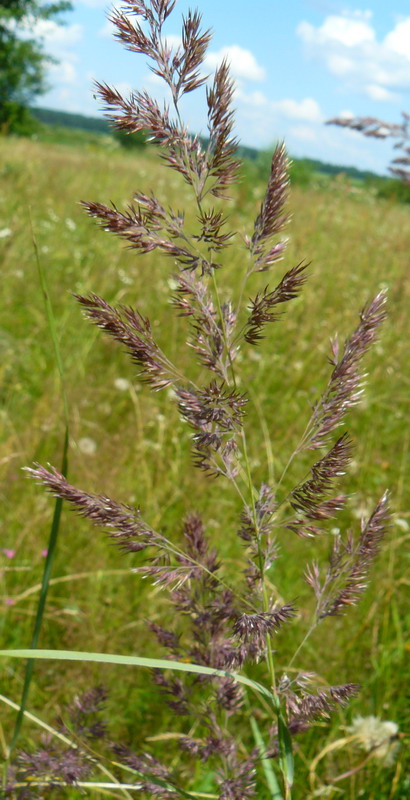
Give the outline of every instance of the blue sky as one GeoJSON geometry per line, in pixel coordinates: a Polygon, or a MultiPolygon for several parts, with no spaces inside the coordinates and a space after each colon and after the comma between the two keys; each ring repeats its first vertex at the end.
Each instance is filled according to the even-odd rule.
{"type": "MultiPolygon", "coordinates": [[[[265,149],[283,137],[291,154],[384,172],[391,154],[391,142],[369,140],[356,132],[323,125],[326,119],[342,113],[372,116],[399,123],[401,108],[410,111],[410,0],[356,0],[344,2],[337,0],[229,0],[180,0],[168,22],[167,33],[171,42],[179,42],[181,14],[198,5],[203,15],[203,24],[214,32],[206,66],[210,72],[225,54],[229,57],[236,84],[237,133],[243,144],[265,149]]],[[[46,50],[61,62],[48,70],[50,91],[38,100],[38,105],[97,116],[101,114],[98,101],[93,97],[93,79],[105,81],[125,92],[145,88],[157,98],[167,97],[165,91],[148,70],[144,57],[127,52],[112,36],[113,30],[105,17],[111,5],[103,0],[74,0],[74,10],[64,15],[65,25],[59,28],[52,22],[39,23],[46,50]]],[[[203,97],[190,95],[183,109],[191,131],[207,133],[203,97]]]]}

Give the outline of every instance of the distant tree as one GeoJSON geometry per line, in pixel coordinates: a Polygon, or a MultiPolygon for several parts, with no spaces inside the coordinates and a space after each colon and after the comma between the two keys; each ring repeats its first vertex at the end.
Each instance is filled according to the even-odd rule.
{"type": "Polygon", "coordinates": [[[53,2],[42,2],[42,0],[0,0],[0,131],[13,132],[23,132],[30,125],[30,115],[27,108],[34,98],[46,91],[45,74],[46,63],[54,60],[44,52],[42,40],[30,35],[30,31],[39,20],[48,20],[57,18],[60,13],[71,8],[71,0],[57,0],[53,2]]]}
{"type": "Polygon", "coordinates": [[[138,131],[130,134],[123,131],[114,131],[114,137],[120,144],[120,145],[126,149],[140,149],[146,146],[149,134],[142,131],[138,131]]]}
{"type": "Polygon", "coordinates": [[[391,161],[392,165],[389,168],[390,172],[406,184],[410,185],[410,115],[402,111],[403,122],[400,124],[389,123],[372,117],[337,117],[328,121],[327,124],[334,124],[362,132],[365,136],[382,139],[389,138],[399,139],[394,146],[397,150],[401,151],[399,155],[391,161]]]}

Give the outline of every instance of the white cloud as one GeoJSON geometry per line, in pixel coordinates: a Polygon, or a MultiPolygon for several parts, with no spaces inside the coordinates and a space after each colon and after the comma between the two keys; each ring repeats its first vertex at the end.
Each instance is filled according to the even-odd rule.
{"type": "Polygon", "coordinates": [[[58,63],[50,65],[49,69],[53,82],[58,83],[70,84],[75,83],[77,77],[77,73],[75,68],[71,61],[67,60],[63,60],[58,63]]]}
{"type": "Polygon", "coordinates": [[[312,98],[305,98],[300,101],[290,98],[286,98],[276,101],[272,101],[262,92],[257,90],[249,93],[244,92],[240,84],[236,91],[235,99],[248,107],[252,107],[256,110],[260,110],[265,116],[269,116],[269,112],[276,117],[282,117],[287,119],[318,123],[324,122],[324,116],[317,101],[312,98]]]}
{"type": "Polygon", "coordinates": [[[355,115],[351,110],[343,110],[339,112],[337,116],[340,118],[345,119],[352,119],[356,116],[355,115]]]}
{"type": "Polygon", "coordinates": [[[88,7],[93,8],[110,9],[111,5],[109,0],[77,0],[76,5],[84,5],[88,7]]]}
{"type": "Polygon", "coordinates": [[[180,35],[176,34],[167,34],[165,37],[165,41],[168,48],[176,49],[180,46],[182,45],[182,39],[180,35]]]}
{"type": "Polygon", "coordinates": [[[205,62],[206,68],[214,70],[226,57],[230,65],[232,75],[235,77],[258,82],[265,80],[266,76],[265,69],[258,64],[253,54],[248,50],[244,49],[239,46],[234,44],[223,48],[217,52],[209,52],[206,57],[205,62]]]}
{"type": "Polygon", "coordinates": [[[98,36],[105,38],[114,36],[115,31],[115,27],[111,22],[108,18],[98,32],[98,36]]]}
{"type": "Polygon", "coordinates": [[[397,95],[382,86],[375,84],[368,84],[365,88],[366,94],[372,99],[378,101],[396,102],[399,99],[397,95]]]}
{"type": "Polygon", "coordinates": [[[398,55],[403,56],[408,60],[410,60],[410,16],[397,24],[393,30],[387,35],[384,41],[385,47],[398,55]]]}
{"type": "Polygon", "coordinates": [[[374,31],[367,21],[354,17],[330,16],[325,19],[323,24],[320,28],[316,28],[308,22],[301,22],[297,29],[298,35],[307,42],[318,44],[333,42],[337,42],[349,48],[374,40],[374,31]]]}
{"type": "Polygon", "coordinates": [[[289,129],[289,135],[301,141],[306,142],[317,142],[319,138],[318,133],[314,128],[307,125],[297,125],[299,126],[294,126],[289,129]]]}
{"type": "Polygon", "coordinates": [[[329,54],[328,63],[328,67],[331,72],[336,75],[341,76],[354,72],[355,68],[355,63],[352,59],[342,55],[333,54],[329,54]]]}
{"type": "MultiPolygon", "coordinates": [[[[37,38],[42,38],[47,46],[52,48],[56,51],[62,47],[68,47],[80,41],[83,35],[83,26],[79,24],[67,25],[60,25],[51,20],[38,20],[35,24],[30,26],[32,34],[37,38]]],[[[29,20],[26,24],[30,25],[29,20]]]]}
{"type": "Polygon", "coordinates": [[[363,12],[354,11],[340,15],[331,15],[326,18],[321,26],[316,27],[307,22],[301,22],[297,28],[297,33],[304,43],[308,54],[323,61],[329,71],[343,80],[350,89],[358,90],[375,100],[382,101],[399,99],[391,90],[410,89],[410,17],[400,20],[383,40],[378,40],[371,22],[372,15],[370,11],[363,12]]]}
{"type": "MultiPolygon", "coordinates": [[[[36,20],[28,14],[18,25],[18,34],[22,39],[31,38],[42,41],[46,53],[56,59],[58,64],[48,64],[48,71],[53,82],[57,82],[70,84],[75,82],[77,77],[74,65],[78,60],[78,56],[73,48],[82,39],[84,30],[81,24],[61,25],[51,20],[36,20]]],[[[11,20],[10,27],[17,30],[16,22],[11,20]]]]}
{"type": "Polygon", "coordinates": [[[317,102],[311,98],[306,98],[299,102],[291,98],[278,101],[272,102],[272,108],[278,111],[286,117],[290,119],[294,119],[315,122],[322,122],[324,118],[319,106],[317,102]]]}

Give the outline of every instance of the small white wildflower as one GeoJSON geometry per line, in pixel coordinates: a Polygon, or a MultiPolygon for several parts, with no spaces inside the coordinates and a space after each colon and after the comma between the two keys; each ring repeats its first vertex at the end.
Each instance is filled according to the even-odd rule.
{"type": "Polygon", "coordinates": [[[120,391],[125,391],[129,390],[130,386],[130,382],[127,379],[119,377],[114,380],[114,387],[120,391]]]}
{"type": "Polygon", "coordinates": [[[94,455],[97,449],[97,445],[95,441],[89,437],[82,437],[78,442],[78,447],[83,454],[90,455],[94,455]]]}
{"type": "Polygon", "coordinates": [[[12,230],[9,228],[4,228],[0,230],[0,239],[6,238],[10,236],[12,234],[12,230]]]}
{"type": "Polygon", "coordinates": [[[175,291],[178,287],[179,283],[178,285],[177,279],[176,281],[174,277],[173,279],[172,277],[167,280],[167,284],[169,288],[173,291],[175,291]]]}
{"type": "Polygon", "coordinates": [[[99,404],[98,404],[97,408],[100,413],[106,416],[110,415],[112,411],[112,409],[111,405],[107,402],[103,402],[99,404]]]}
{"type": "Polygon", "coordinates": [[[361,748],[383,762],[386,767],[392,764],[396,755],[399,746],[397,740],[397,736],[399,729],[397,723],[390,721],[383,721],[375,716],[371,715],[366,717],[359,716],[353,719],[352,724],[347,730],[356,737],[361,748]]]}
{"type": "Polygon", "coordinates": [[[399,529],[400,529],[406,532],[410,530],[410,526],[408,521],[405,519],[400,517],[396,517],[395,519],[395,523],[399,529]]]}
{"type": "Polygon", "coordinates": [[[68,230],[72,231],[76,230],[76,223],[70,218],[66,218],[65,223],[68,230]]]}
{"type": "Polygon", "coordinates": [[[355,518],[360,520],[364,518],[364,520],[368,518],[371,512],[370,511],[367,507],[363,505],[358,506],[352,510],[352,514],[355,518]]]}
{"type": "Polygon", "coordinates": [[[125,271],[121,268],[118,270],[118,274],[121,282],[126,285],[132,285],[133,283],[133,279],[129,277],[125,271]]]}

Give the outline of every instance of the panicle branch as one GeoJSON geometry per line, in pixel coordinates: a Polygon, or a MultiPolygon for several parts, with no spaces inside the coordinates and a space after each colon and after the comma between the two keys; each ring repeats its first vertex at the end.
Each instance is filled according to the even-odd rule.
{"type": "Polygon", "coordinates": [[[240,165],[239,161],[234,157],[238,144],[237,140],[232,136],[232,132],[234,121],[234,113],[232,107],[232,102],[234,90],[234,84],[229,74],[228,62],[225,58],[215,73],[213,86],[207,90],[208,116],[208,126],[210,138],[207,154],[208,164],[208,174],[213,178],[217,178],[211,190],[211,194],[217,197],[226,197],[225,193],[228,186],[234,182],[240,165]]]}
{"type": "Polygon", "coordinates": [[[405,184],[410,184],[410,115],[402,111],[402,124],[397,124],[391,123],[372,117],[337,117],[330,120],[325,124],[333,124],[354,130],[359,131],[368,137],[380,139],[392,138],[400,140],[393,146],[403,153],[392,160],[393,166],[389,167],[389,171],[405,184]]]}
{"type": "Polygon", "coordinates": [[[321,532],[321,528],[311,524],[311,521],[318,522],[334,517],[343,507],[347,497],[340,495],[329,498],[329,494],[334,490],[335,481],[343,475],[351,458],[352,450],[352,443],[348,435],[344,434],[340,437],[327,454],[314,464],[311,470],[311,477],[291,492],[289,501],[291,506],[297,513],[297,518],[286,524],[286,528],[296,533],[300,536],[310,536],[321,532]]]}
{"type": "Polygon", "coordinates": [[[202,260],[188,249],[177,244],[174,240],[183,235],[183,218],[172,213],[168,214],[154,197],[149,198],[139,193],[136,197],[139,206],[129,205],[126,212],[120,212],[114,204],[111,208],[99,203],[87,202],[82,203],[89,215],[97,219],[104,230],[112,232],[127,240],[132,248],[140,254],[145,254],[157,249],[179,261],[183,268],[192,270],[201,265],[202,260]],[[165,229],[170,238],[165,238],[160,232],[165,229]]]}
{"type": "Polygon", "coordinates": [[[296,616],[296,609],[292,603],[288,603],[281,606],[277,605],[267,612],[263,612],[251,614],[247,613],[242,614],[236,621],[233,628],[233,633],[245,643],[251,642],[259,653],[264,652],[266,645],[266,636],[278,631],[284,623],[292,619],[296,616]]]}
{"type": "Polygon", "coordinates": [[[307,433],[300,448],[316,449],[328,443],[329,436],[342,422],[347,411],[358,403],[363,393],[363,376],[360,370],[360,366],[362,359],[376,339],[379,329],[385,318],[386,293],[382,290],[361,312],[359,324],[351,336],[345,343],[341,356],[339,357],[337,340],[333,344],[333,356],[329,362],[334,366],[326,389],[320,400],[315,405],[307,433]]]}
{"type": "Polygon", "coordinates": [[[255,345],[264,337],[262,332],[266,323],[273,322],[279,318],[280,313],[273,310],[278,305],[296,298],[307,278],[305,271],[308,265],[300,264],[287,272],[274,290],[268,291],[268,286],[251,301],[251,311],[246,324],[246,331],[244,337],[248,343],[255,345]]]}
{"type": "Polygon", "coordinates": [[[178,372],[155,342],[153,338],[150,324],[148,319],[143,317],[139,312],[129,307],[121,306],[119,310],[111,306],[101,298],[93,293],[88,297],[74,295],[84,309],[87,317],[95,324],[119,342],[125,346],[132,360],[139,368],[139,377],[156,391],[176,384],[180,377],[178,372]]]}
{"type": "Polygon", "coordinates": [[[73,486],[53,467],[48,470],[37,463],[34,468],[25,468],[30,476],[44,485],[49,492],[69,503],[78,514],[89,519],[96,525],[100,525],[109,529],[111,538],[124,550],[128,552],[137,552],[153,545],[157,546],[162,544],[162,537],[151,528],[142,518],[138,509],[119,503],[103,495],[96,495],[87,493],[73,486]]]}
{"type": "Polygon", "coordinates": [[[277,145],[272,158],[271,171],[265,196],[259,213],[255,221],[252,239],[247,241],[250,252],[255,260],[251,272],[265,271],[282,257],[286,242],[272,244],[272,238],[282,231],[289,220],[289,216],[284,210],[289,190],[289,181],[288,170],[289,166],[284,144],[277,145]]]}
{"type": "Polygon", "coordinates": [[[347,705],[350,700],[358,694],[360,687],[358,684],[345,684],[343,685],[332,686],[327,689],[322,689],[313,694],[303,691],[299,694],[288,690],[285,693],[290,725],[297,723],[305,723],[309,724],[319,719],[329,719],[331,714],[340,706],[343,707],[347,705]]]}
{"type": "Polygon", "coordinates": [[[262,484],[257,498],[255,501],[255,514],[253,514],[253,509],[246,505],[241,514],[241,526],[237,534],[246,542],[250,542],[263,536],[268,536],[272,529],[272,518],[277,506],[274,495],[270,487],[266,484],[262,484]]]}
{"type": "Polygon", "coordinates": [[[386,491],[379,501],[367,522],[362,521],[361,532],[356,546],[351,538],[344,545],[338,536],[335,540],[325,578],[321,582],[318,564],[313,564],[307,569],[305,577],[308,584],[312,587],[317,599],[317,619],[343,614],[349,607],[356,604],[367,587],[369,571],[380,550],[381,544],[388,528],[390,513],[388,501],[388,494],[386,491]]]}
{"type": "Polygon", "coordinates": [[[174,307],[179,311],[181,316],[190,318],[192,336],[189,343],[196,353],[201,364],[215,373],[227,383],[228,367],[233,364],[237,353],[237,348],[233,342],[236,320],[236,316],[229,302],[221,305],[221,317],[217,312],[205,281],[188,272],[184,272],[176,277],[177,286],[173,300],[174,307]]]}
{"type": "Polygon", "coordinates": [[[207,387],[199,391],[178,388],[176,392],[181,415],[190,425],[194,429],[195,455],[195,465],[215,476],[223,472],[215,458],[216,453],[222,458],[225,470],[231,473],[233,467],[232,458],[236,450],[235,435],[241,427],[247,398],[235,390],[230,390],[224,383],[220,384],[213,380],[207,387]]]}

